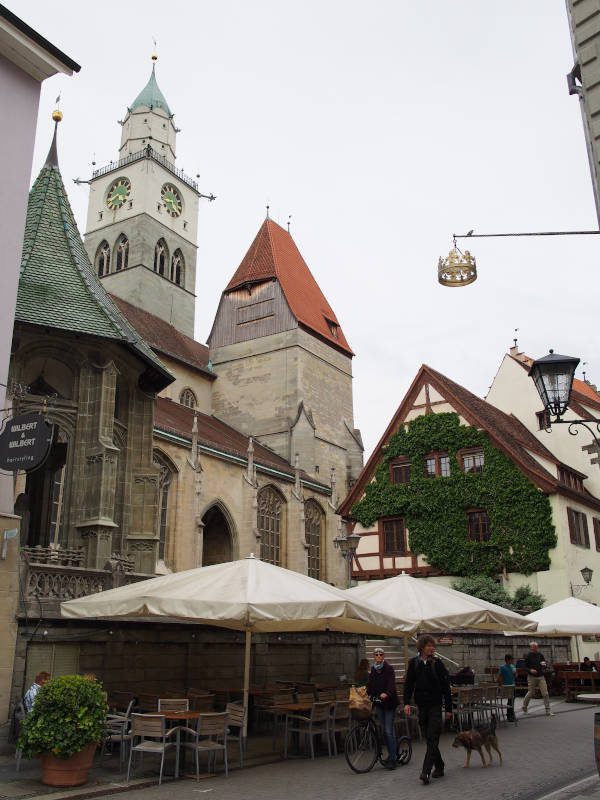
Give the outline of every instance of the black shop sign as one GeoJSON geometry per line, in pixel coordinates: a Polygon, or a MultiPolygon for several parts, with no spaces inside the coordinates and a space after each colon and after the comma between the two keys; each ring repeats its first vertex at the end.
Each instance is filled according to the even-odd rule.
{"type": "Polygon", "coordinates": [[[52,443],[53,427],[41,414],[31,413],[13,417],[7,421],[3,430],[0,434],[0,469],[10,471],[24,470],[29,471],[39,467],[47,457],[52,443]]]}

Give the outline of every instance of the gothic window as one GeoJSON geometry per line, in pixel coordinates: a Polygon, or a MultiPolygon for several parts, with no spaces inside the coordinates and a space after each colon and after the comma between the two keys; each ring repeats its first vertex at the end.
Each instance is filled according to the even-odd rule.
{"type": "Polygon", "coordinates": [[[277,565],[281,565],[281,540],[284,517],[284,506],[280,496],[273,488],[265,487],[258,492],[258,500],[257,526],[260,536],[260,557],[265,562],[277,565]]]}
{"type": "Polygon", "coordinates": [[[197,404],[197,399],[194,393],[191,389],[187,388],[181,392],[179,400],[180,404],[192,409],[196,408],[197,404]]]}
{"type": "Polygon", "coordinates": [[[169,492],[172,482],[172,478],[173,474],[168,464],[159,454],[155,452],[153,458],[153,464],[160,470],[159,481],[158,514],[157,525],[159,537],[158,559],[164,560],[168,525],[169,492]]]}
{"type": "Polygon", "coordinates": [[[128,259],[129,243],[127,237],[122,234],[118,241],[117,246],[116,271],[119,271],[128,267],[128,259]]]}
{"type": "Polygon", "coordinates": [[[178,285],[183,285],[184,277],[184,260],[183,255],[180,249],[177,249],[173,255],[171,263],[171,280],[178,285]]]}
{"type": "Polygon", "coordinates": [[[164,239],[159,239],[155,246],[154,265],[154,271],[163,276],[165,275],[168,253],[166,244],[164,239]]]}
{"type": "Polygon", "coordinates": [[[96,263],[97,273],[99,277],[109,274],[110,268],[110,248],[108,242],[104,241],[98,247],[96,255],[96,263]]]}
{"type": "Polygon", "coordinates": [[[322,510],[318,504],[313,500],[308,500],[305,504],[305,539],[307,547],[308,573],[309,576],[316,579],[321,579],[321,573],[322,563],[321,563],[324,522],[324,515],[322,510]]]}

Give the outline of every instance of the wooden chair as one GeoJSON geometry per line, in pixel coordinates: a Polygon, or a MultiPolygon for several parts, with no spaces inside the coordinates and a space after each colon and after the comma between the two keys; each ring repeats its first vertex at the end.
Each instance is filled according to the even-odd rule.
{"type": "Polygon", "coordinates": [[[156,713],[158,706],[158,695],[147,693],[141,693],[137,695],[137,705],[139,712],[156,713]]]}
{"type": "Polygon", "coordinates": [[[333,745],[334,755],[337,756],[337,750],[336,733],[342,734],[350,729],[351,723],[349,704],[349,700],[341,700],[336,701],[331,711],[330,726],[330,734],[333,745]]]}
{"type": "Polygon", "coordinates": [[[215,694],[207,694],[205,695],[195,695],[193,702],[193,709],[197,711],[206,712],[213,711],[215,704],[215,694]]]}
{"type": "Polygon", "coordinates": [[[167,732],[164,715],[154,715],[132,714],[131,744],[127,775],[127,782],[129,782],[132,760],[134,752],[142,754],[146,753],[161,754],[159,785],[161,785],[165,754],[170,748],[175,748],[176,756],[175,774],[178,775],[179,769],[179,752],[178,743],[168,741],[169,737],[174,736],[178,737],[179,728],[173,728],[167,732]],[[136,739],[139,740],[136,745],[136,739]]]}
{"type": "Polygon", "coordinates": [[[240,755],[240,767],[243,767],[243,757],[246,744],[243,733],[246,709],[241,705],[234,703],[228,703],[226,707],[226,712],[228,715],[228,739],[231,741],[239,741],[240,755]],[[231,729],[237,728],[237,734],[232,734],[231,729]]]}
{"type": "Polygon", "coordinates": [[[180,746],[194,751],[196,768],[196,777],[198,781],[200,777],[199,766],[199,753],[208,753],[208,766],[210,770],[210,759],[214,754],[215,764],[218,751],[223,753],[226,778],[228,774],[227,746],[228,730],[228,712],[199,716],[196,729],[182,727],[178,730],[192,735],[192,740],[182,742],[180,746]]]}
{"type": "Polygon", "coordinates": [[[300,703],[312,703],[316,700],[314,692],[295,692],[295,702],[300,703]]]}
{"type": "Polygon", "coordinates": [[[334,702],[336,698],[335,695],[335,690],[331,689],[325,690],[319,690],[317,693],[317,700],[320,702],[334,702]]]}
{"type": "Polygon", "coordinates": [[[314,759],[314,737],[324,735],[327,741],[329,758],[331,755],[330,716],[330,702],[315,702],[312,707],[310,716],[292,715],[290,714],[286,715],[285,723],[284,746],[284,758],[287,758],[287,753],[288,737],[289,733],[294,733],[303,734],[308,737],[310,744],[311,759],[314,759]]]}
{"type": "Polygon", "coordinates": [[[349,699],[349,689],[345,687],[339,687],[334,690],[335,696],[335,701],[343,701],[349,699]]]}
{"type": "Polygon", "coordinates": [[[181,712],[189,710],[189,698],[158,698],[158,712],[181,712]]]}

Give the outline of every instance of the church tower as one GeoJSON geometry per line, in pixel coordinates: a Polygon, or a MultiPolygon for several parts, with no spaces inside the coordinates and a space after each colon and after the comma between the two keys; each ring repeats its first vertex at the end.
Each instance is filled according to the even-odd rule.
{"type": "Polygon", "coordinates": [[[154,62],[149,81],[128,109],[123,121],[118,160],[94,171],[91,179],[85,245],[90,259],[106,290],[132,304],[159,317],[190,337],[194,336],[194,321],[198,204],[200,193],[196,182],[175,166],[177,128],[168,104],[157,83],[154,62]]]}
{"type": "Polygon", "coordinates": [[[237,270],[224,290],[208,341],[213,369],[217,376],[213,389],[213,414],[263,443],[294,465],[297,455],[299,467],[319,481],[329,482],[334,468],[339,496],[343,497],[362,469],[363,448],[360,433],[353,425],[352,352],[334,312],[321,291],[290,234],[270,219],[266,219],[237,270]]]}

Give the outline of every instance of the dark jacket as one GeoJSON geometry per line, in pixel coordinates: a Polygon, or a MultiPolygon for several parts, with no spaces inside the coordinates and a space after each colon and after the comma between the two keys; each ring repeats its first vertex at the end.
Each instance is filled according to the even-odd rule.
{"type": "Polygon", "coordinates": [[[383,700],[381,704],[384,709],[391,710],[396,708],[399,704],[396,687],[395,678],[395,672],[392,666],[388,662],[384,660],[382,670],[379,672],[372,666],[366,686],[367,695],[372,698],[377,697],[382,693],[386,693],[387,697],[383,700]]]}
{"type": "Polygon", "coordinates": [[[528,673],[531,674],[531,669],[535,670],[534,677],[541,677],[544,673],[544,669],[541,664],[545,659],[542,653],[538,651],[537,653],[530,651],[525,657],[525,662],[528,673]]]}
{"type": "Polygon", "coordinates": [[[452,701],[449,674],[441,660],[435,656],[424,663],[421,658],[418,656],[410,660],[406,674],[404,690],[404,704],[409,706],[414,691],[415,702],[417,706],[426,707],[439,705],[443,704],[446,712],[452,713],[452,701]]]}

